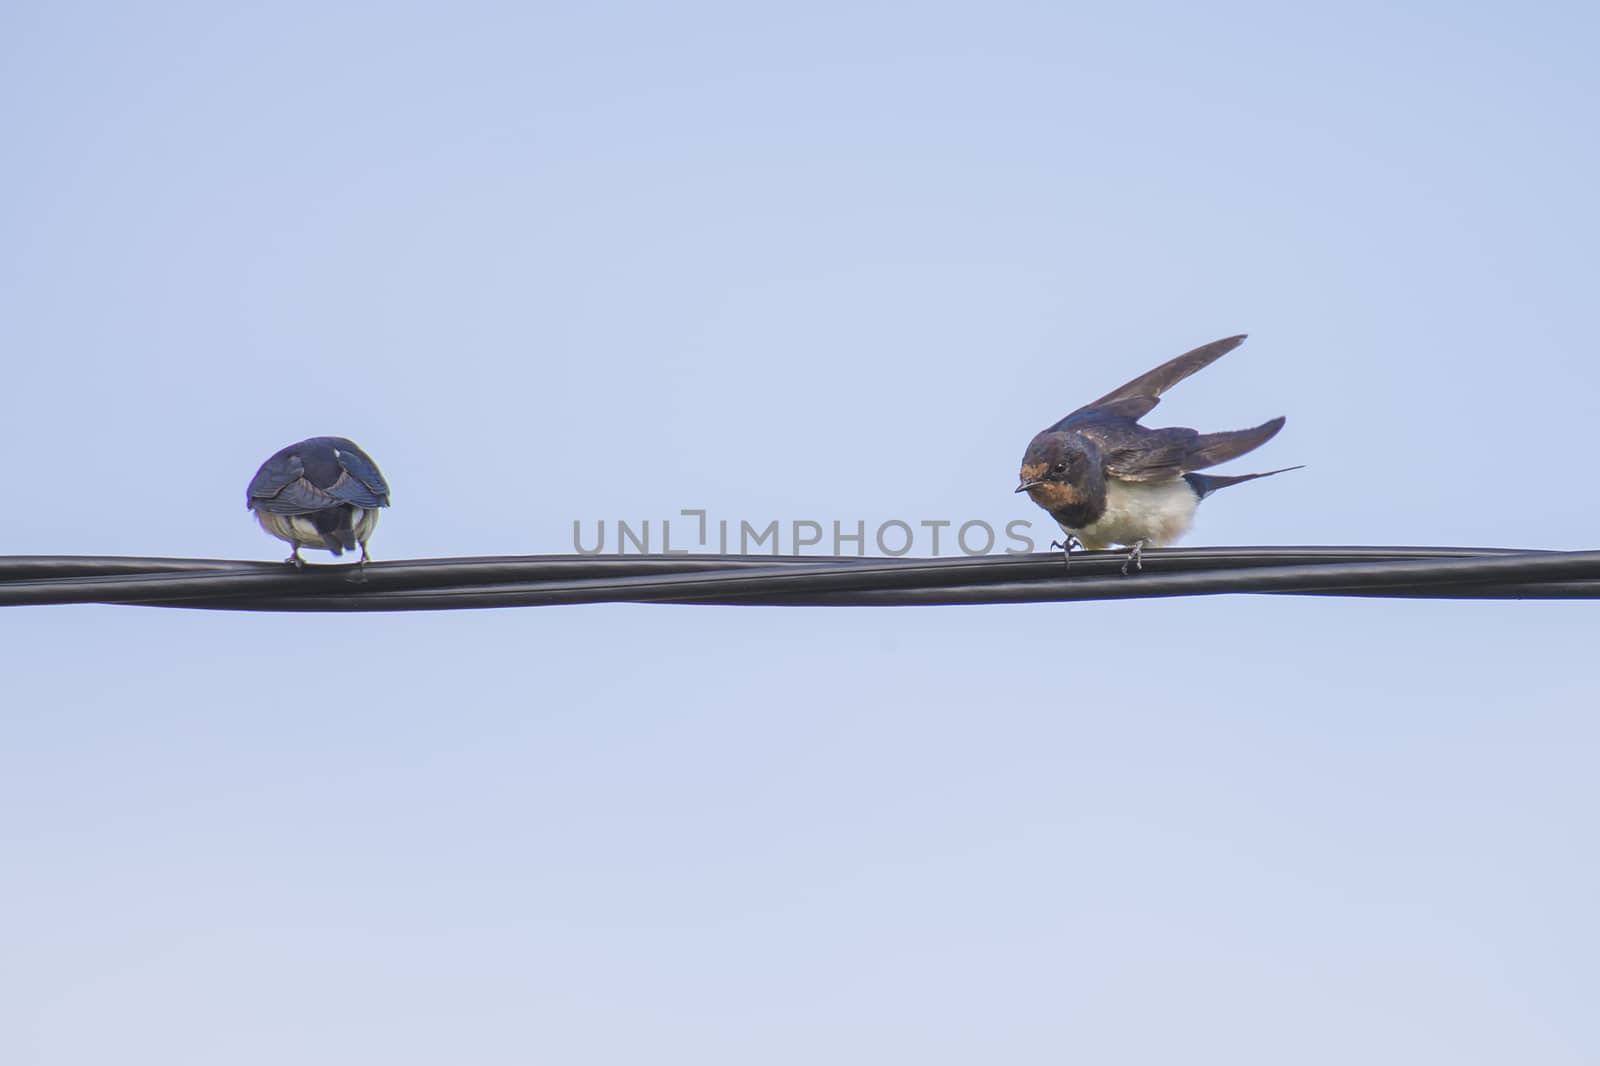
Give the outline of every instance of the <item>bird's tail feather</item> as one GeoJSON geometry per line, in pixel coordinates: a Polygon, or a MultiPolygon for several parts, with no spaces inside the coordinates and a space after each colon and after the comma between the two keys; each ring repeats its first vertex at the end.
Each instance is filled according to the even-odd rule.
{"type": "Polygon", "coordinates": [[[350,505],[346,504],[316,512],[312,517],[316,529],[323,536],[325,545],[335,556],[341,555],[344,550],[353,550],[358,546],[353,527],[354,514],[350,505]]]}
{"type": "Polygon", "coordinates": [[[1201,499],[1222,488],[1256,479],[1303,468],[1303,464],[1259,473],[1229,476],[1188,473],[1183,476],[1201,499]]]}

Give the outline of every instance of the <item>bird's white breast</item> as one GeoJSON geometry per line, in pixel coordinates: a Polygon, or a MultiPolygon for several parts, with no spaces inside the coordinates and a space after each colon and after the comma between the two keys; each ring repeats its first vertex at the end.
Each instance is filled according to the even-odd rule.
{"type": "MultiPolygon", "coordinates": [[[[311,515],[282,515],[258,510],[255,515],[261,527],[272,536],[298,547],[317,549],[328,548],[328,540],[316,527],[311,515]]],[[[357,542],[364,545],[371,536],[377,522],[378,511],[352,507],[351,516],[354,535],[357,542]]]]}
{"type": "Polygon", "coordinates": [[[1148,548],[1164,546],[1182,536],[1191,525],[1199,500],[1191,486],[1182,479],[1164,482],[1131,482],[1107,478],[1106,511],[1099,519],[1085,528],[1067,531],[1076,535],[1086,549],[1099,549],[1117,545],[1130,545],[1142,540],[1148,548]]]}
{"type": "Polygon", "coordinates": [[[261,528],[272,536],[298,547],[321,548],[325,546],[322,534],[317,531],[311,518],[304,515],[283,515],[257,510],[256,516],[261,528]]]}

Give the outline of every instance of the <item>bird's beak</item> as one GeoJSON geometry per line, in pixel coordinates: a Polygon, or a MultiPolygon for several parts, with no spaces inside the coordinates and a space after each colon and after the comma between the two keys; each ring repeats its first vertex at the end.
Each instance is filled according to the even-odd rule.
{"type": "Polygon", "coordinates": [[[1043,483],[1041,478],[1036,480],[1024,481],[1013,492],[1020,493],[1037,486],[1043,483]]]}

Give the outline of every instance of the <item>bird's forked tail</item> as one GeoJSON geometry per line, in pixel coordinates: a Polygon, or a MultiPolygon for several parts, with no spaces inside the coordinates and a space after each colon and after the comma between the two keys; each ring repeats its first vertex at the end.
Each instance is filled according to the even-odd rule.
{"type": "Polygon", "coordinates": [[[1265,472],[1231,476],[1221,475],[1211,475],[1191,472],[1183,476],[1199,497],[1203,499],[1218,490],[1240,483],[1281,473],[1304,468],[1304,464],[1265,472]]]}

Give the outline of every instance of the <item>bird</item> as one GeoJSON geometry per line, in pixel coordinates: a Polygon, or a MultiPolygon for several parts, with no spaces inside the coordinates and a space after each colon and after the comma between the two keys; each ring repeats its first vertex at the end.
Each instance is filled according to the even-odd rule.
{"type": "Polygon", "coordinates": [[[1131,548],[1121,573],[1142,569],[1142,549],[1169,545],[1189,530],[1199,502],[1222,488],[1299,468],[1226,476],[1195,472],[1246,454],[1269,441],[1287,422],[1282,415],[1249,429],[1204,434],[1187,427],[1152,429],[1139,424],[1169,388],[1236,348],[1247,338],[1242,334],[1211,342],[1170,360],[1072,413],[1035,435],[1021,462],[1019,492],[1024,492],[1055,519],[1068,538],[1051,546],[1062,548],[1068,561],[1074,545],[1094,550],[1119,545],[1131,548]]]}
{"type": "Polygon", "coordinates": [[[247,508],[254,511],[263,531],[293,545],[292,555],[285,562],[301,568],[300,548],[326,549],[337,556],[360,545],[363,568],[369,557],[367,544],[377,522],[378,509],[389,506],[389,486],[373,460],[351,440],[341,437],[313,437],[280,449],[263,463],[247,486],[247,508]]]}

